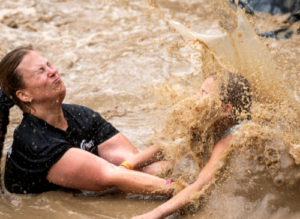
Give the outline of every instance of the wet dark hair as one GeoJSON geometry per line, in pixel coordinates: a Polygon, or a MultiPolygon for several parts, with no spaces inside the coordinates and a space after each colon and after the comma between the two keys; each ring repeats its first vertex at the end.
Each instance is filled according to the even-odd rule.
{"type": "Polygon", "coordinates": [[[24,112],[28,112],[28,113],[33,109],[30,103],[26,103],[22,101],[16,96],[16,92],[19,90],[26,88],[26,84],[21,73],[17,68],[23,59],[25,55],[29,53],[31,51],[33,51],[33,47],[30,44],[29,46],[25,46],[19,47],[10,52],[1,60],[0,65],[0,86],[1,88],[4,92],[16,105],[20,107],[20,109],[24,112]]]}
{"type": "Polygon", "coordinates": [[[235,123],[239,123],[245,119],[251,119],[250,112],[250,108],[252,104],[252,92],[251,87],[249,82],[246,78],[239,74],[233,73],[227,71],[224,75],[220,73],[220,77],[217,73],[210,74],[209,77],[212,77],[216,81],[220,79],[219,89],[221,100],[224,104],[231,104],[233,109],[232,115],[235,121],[235,123]],[[240,115],[246,115],[246,118],[244,118],[240,115]]]}

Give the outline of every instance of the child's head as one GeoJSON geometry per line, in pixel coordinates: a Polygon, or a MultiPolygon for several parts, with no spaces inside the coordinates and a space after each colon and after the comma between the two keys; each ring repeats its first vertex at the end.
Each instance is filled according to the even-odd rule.
{"type": "Polygon", "coordinates": [[[244,116],[249,117],[250,109],[252,102],[252,96],[251,87],[247,79],[242,76],[243,75],[236,74],[229,72],[227,72],[223,75],[218,76],[217,73],[210,74],[208,78],[204,82],[201,87],[201,90],[197,97],[201,98],[207,95],[214,90],[218,90],[221,97],[221,100],[224,105],[224,110],[228,115],[231,114],[235,121],[233,122],[238,123],[245,118],[240,115],[246,115],[244,116]],[[218,84],[216,88],[215,86],[214,88],[216,80],[218,84]]]}

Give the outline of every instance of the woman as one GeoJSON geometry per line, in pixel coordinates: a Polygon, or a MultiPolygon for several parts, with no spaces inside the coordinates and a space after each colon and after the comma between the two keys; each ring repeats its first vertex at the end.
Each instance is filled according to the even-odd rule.
{"type": "MultiPolygon", "coordinates": [[[[237,125],[242,122],[241,115],[245,115],[249,121],[250,117],[250,108],[252,101],[250,84],[243,76],[227,72],[221,81],[221,85],[219,90],[222,102],[222,112],[224,116],[214,123],[217,138],[219,139],[215,145],[209,160],[201,171],[196,181],[192,184],[188,186],[167,202],[148,213],[134,218],[135,219],[158,219],[163,218],[183,208],[191,202],[191,196],[197,192],[198,192],[214,178],[213,170],[224,152],[230,145],[234,131],[241,125],[237,125]]],[[[158,152],[161,155],[162,153],[161,149],[157,146],[153,146],[132,157],[128,162],[134,168],[142,168],[143,166],[155,161],[157,157],[162,157],[162,156],[157,156],[158,152]]],[[[211,74],[204,82],[201,88],[201,92],[194,98],[204,98],[208,96],[213,92],[217,92],[214,86],[217,78],[215,74],[211,74]]]]}
{"type": "Polygon", "coordinates": [[[45,58],[34,51],[31,46],[14,49],[0,61],[0,85],[3,90],[23,112],[24,117],[21,123],[14,132],[13,143],[8,153],[5,168],[4,180],[6,189],[12,193],[40,193],[65,187],[75,189],[94,191],[104,190],[110,187],[116,187],[125,192],[145,194],[169,195],[173,190],[165,187],[165,180],[145,174],[117,167],[114,165],[120,165],[125,159],[129,159],[138,152],[131,143],[109,123],[104,120],[99,114],[83,106],[62,104],[66,93],[66,88],[56,68],[45,58]]]}

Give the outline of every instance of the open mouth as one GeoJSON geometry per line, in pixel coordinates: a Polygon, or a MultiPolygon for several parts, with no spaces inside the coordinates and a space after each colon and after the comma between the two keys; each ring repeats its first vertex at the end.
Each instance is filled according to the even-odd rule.
{"type": "Polygon", "coordinates": [[[55,84],[59,81],[60,81],[60,77],[59,77],[52,83],[55,84]]]}

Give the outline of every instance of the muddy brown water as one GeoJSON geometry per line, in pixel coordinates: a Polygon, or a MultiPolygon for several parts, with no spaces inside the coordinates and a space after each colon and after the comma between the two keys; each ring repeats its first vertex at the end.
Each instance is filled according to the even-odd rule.
{"type": "MultiPolygon", "coordinates": [[[[170,52],[171,48],[177,48],[182,39],[167,23],[149,10],[149,4],[144,1],[109,1],[91,0],[87,1],[71,0],[42,1],[34,0],[1,0],[0,5],[0,58],[15,47],[29,43],[57,67],[67,88],[65,103],[81,104],[99,112],[115,126],[140,150],[147,148],[154,134],[153,129],[165,115],[164,111],[156,110],[155,99],[150,93],[150,88],[158,83],[163,83],[165,79],[171,76],[189,77],[192,72],[202,67],[201,58],[194,62],[187,56],[198,56],[197,52],[187,48],[182,48],[175,54],[170,52]]],[[[252,158],[256,156],[254,151],[235,157],[230,163],[231,176],[219,182],[200,208],[195,213],[188,215],[176,215],[169,218],[299,218],[298,178],[293,178],[294,186],[275,187],[272,178],[263,170],[263,166],[254,165],[252,158]]],[[[35,196],[25,195],[15,195],[1,196],[0,203],[0,218],[50,219],[55,218],[129,218],[150,211],[167,200],[159,197],[148,197],[121,194],[77,193],[62,191],[54,191],[35,196]]],[[[226,13],[216,15],[217,11],[213,11],[219,1],[173,1],[164,0],[156,2],[156,6],[168,18],[172,17],[202,34],[220,34],[217,18],[221,19],[221,25],[229,29],[236,25],[232,16],[226,13]]],[[[286,40],[261,39],[267,44],[279,67],[284,73],[283,80],[287,81],[297,94],[300,68],[297,58],[300,54],[299,35],[286,40]]],[[[250,19],[262,33],[285,26],[286,15],[277,16],[259,15],[250,19]]],[[[9,130],[6,136],[5,153],[12,143],[13,131],[22,118],[22,114],[15,106],[11,111],[9,130]]],[[[293,163],[293,158],[282,148],[282,155],[287,164],[282,164],[283,171],[298,175],[298,166],[293,163]]],[[[287,180],[293,177],[285,175],[287,180]]],[[[294,24],[295,29],[300,28],[294,24]]]]}

